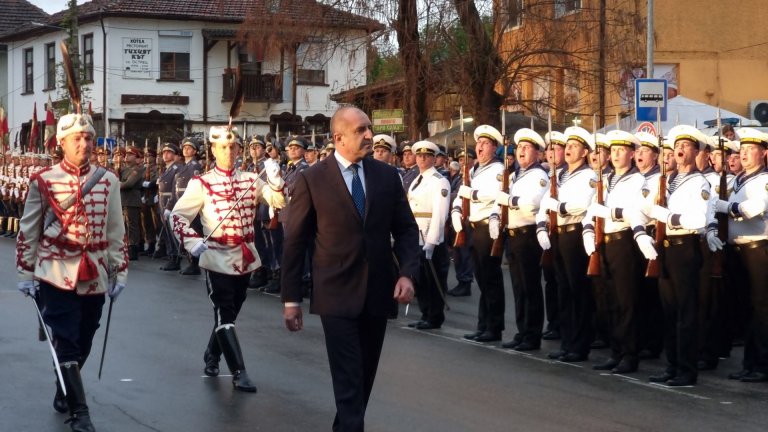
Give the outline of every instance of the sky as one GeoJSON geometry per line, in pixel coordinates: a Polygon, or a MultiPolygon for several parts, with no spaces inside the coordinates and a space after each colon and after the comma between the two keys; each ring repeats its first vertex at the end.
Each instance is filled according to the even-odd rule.
{"type": "MultiPolygon", "coordinates": [[[[61,11],[67,7],[68,0],[27,0],[31,3],[39,7],[49,14],[52,14],[61,11]]],[[[87,2],[84,0],[78,0],[77,3],[80,4],[87,2]]]]}

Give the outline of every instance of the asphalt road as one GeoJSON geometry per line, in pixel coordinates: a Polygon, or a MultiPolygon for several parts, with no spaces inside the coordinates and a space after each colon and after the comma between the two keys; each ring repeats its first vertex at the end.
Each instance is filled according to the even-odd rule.
{"type": "MultiPolygon", "coordinates": [[[[739,369],[741,349],[734,349],[732,358],[724,360],[717,371],[701,373],[697,387],[672,389],[646,383],[647,376],[663,370],[662,360],[641,363],[640,372],[624,377],[592,371],[590,362],[576,365],[547,360],[546,355],[558,342],[545,342],[543,349],[530,355],[461,340],[461,335],[474,327],[477,296],[476,285],[472,297],[449,300],[452,308],[443,329],[428,332],[408,329],[405,325],[416,315],[414,304],[409,316],[391,321],[376,382],[366,418],[368,432],[531,431],[764,431],[768,422],[768,384],[742,384],[725,379],[727,373],[739,369]]],[[[94,343],[94,351],[82,373],[94,424],[100,432],[329,431],[335,410],[321,327],[317,316],[305,316],[305,330],[295,334],[285,330],[279,298],[251,290],[237,324],[249,374],[258,386],[258,394],[233,392],[230,376],[204,377],[202,355],[213,321],[202,277],[188,277],[158,271],[161,262],[145,259],[130,264],[128,287],[115,304],[102,380],[96,379],[107,310],[94,343]]],[[[0,431],[67,432],[66,416],[53,411],[54,377],[46,345],[38,341],[34,307],[16,290],[13,240],[0,238],[0,278],[5,281],[0,290],[0,431]]],[[[512,299],[507,278],[507,341],[514,333],[512,299]]],[[[604,350],[592,352],[590,361],[599,361],[608,353],[604,350]]]]}

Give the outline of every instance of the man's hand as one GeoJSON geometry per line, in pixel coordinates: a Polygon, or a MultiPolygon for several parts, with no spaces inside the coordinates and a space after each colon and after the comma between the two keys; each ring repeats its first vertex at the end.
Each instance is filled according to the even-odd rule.
{"type": "Polygon", "coordinates": [[[557,212],[558,212],[559,207],[560,203],[559,201],[549,196],[544,196],[541,201],[540,206],[540,207],[550,211],[557,212]]]}
{"type": "Polygon", "coordinates": [[[394,292],[394,297],[398,302],[402,304],[406,304],[410,303],[413,299],[414,295],[414,287],[411,279],[407,277],[401,276],[397,281],[394,292]]]}
{"type": "Polygon", "coordinates": [[[194,257],[199,257],[204,252],[208,249],[207,243],[202,240],[200,240],[194,245],[190,251],[190,254],[194,257]]]}
{"type": "Polygon", "coordinates": [[[511,198],[509,194],[503,191],[499,191],[497,194],[495,202],[497,205],[504,206],[510,206],[510,198],[511,198]]]}
{"type": "Polygon", "coordinates": [[[38,290],[37,281],[31,280],[18,281],[17,288],[24,294],[30,296],[34,296],[38,290]]]}
{"type": "Polygon", "coordinates": [[[108,292],[110,299],[115,300],[125,288],[125,284],[121,283],[117,283],[109,287],[108,292]]]}
{"type": "Polygon", "coordinates": [[[458,196],[465,199],[471,199],[472,197],[472,189],[469,187],[465,185],[461,185],[457,193],[458,196]]]}
{"type": "Polygon", "coordinates": [[[434,250],[436,246],[435,244],[429,243],[425,243],[422,249],[425,253],[425,257],[427,260],[431,260],[433,255],[434,250]]]}
{"type": "Polygon", "coordinates": [[[586,231],[582,233],[584,248],[587,256],[591,256],[596,250],[595,245],[595,233],[591,231],[586,231]]]}
{"type": "Polygon", "coordinates": [[[451,213],[451,222],[455,232],[458,233],[462,231],[463,229],[462,220],[462,216],[460,212],[456,211],[455,211],[451,213]]]}
{"type": "Polygon", "coordinates": [[[293,332],[297,331],[302,330],[303,326],[303,315],[302,310],[300,306],[285,306],[284,309],[284,318],[287,329],[293,332]]]}
{"type": "Polygon", "coordinates": [[[148,188],[152,185],[151,184],[150,182],[145,180],[146,181],[143,181],[142,185],[144,188],[148,188]]]}
{"type": "Polygon", "coordinates": [[[552,247],[551,246],[550,240],[547,232],[543,230],[537,232],[537,239],[540,245],[543,250],[548,250],[552,247]]]}

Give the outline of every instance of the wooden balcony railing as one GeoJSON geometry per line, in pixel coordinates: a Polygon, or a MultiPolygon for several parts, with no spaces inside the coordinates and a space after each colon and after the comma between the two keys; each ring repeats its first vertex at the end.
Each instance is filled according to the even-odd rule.
{"type": "MultiPolygon", "coordinates": [[[[248,102],[282,102],[282,86],[277,85],[278,76],[273,74],[251,74],[245,73],[242,75],[244,90],[244,100],[248,102]]],[[[223,82],[223,94],[222,101],[231,101],[233,97],[235,82],[235,74],[229,72],[222,74],[223,82]]]]}

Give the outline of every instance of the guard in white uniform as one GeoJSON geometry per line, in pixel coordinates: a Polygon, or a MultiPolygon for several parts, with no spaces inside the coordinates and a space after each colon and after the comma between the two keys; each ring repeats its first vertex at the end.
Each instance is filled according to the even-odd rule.
{"type": "Polygon", "coordinates": [[[58,121],[57,138],[64,152],[64,158],[61,163],[41,171],[32,177],[29,185],[30,189],[17,240],[17,252],[18,288],[27,295],[34,295],[39,288],[45,306],[42,313],[44,321],[51,329],[52,344],[55,348],[67,392],[65,405],[62,393],[58,392],[53,406],[61,413],[69,409],[71,430],[83,432],[94,431],[79,371],[90,354],[93,338],[98,328],[106,293],[115,300],[126,285],[128,261],[118,179],[104,168],[89,164],[95,132],[89,115],[67,114],[58,121]]]}
{"type": "Polygon", "coordinates": [[[449,214],[450,198],[450,183],[434,168],[438,147],[433,143],[426,141],[418,141],[412,147],[420,173],[413,182],[407,192],[407,199],[419,227],[420,235],[419,243],[422,248],[419,276],[416,285],[416,295],[421,313],[420,320],[408,325],[414,328],[423,330],[440,328],[445,318],[444,312],[445,306],[444,298],[449,260],[444,236],[445,224],[449,214]]]}
{"type": "Polygon", "coordinates": [[[742,128],[737,131],[740,138],[740,155],[744,171],[735,178],[732,192],[727,201],[721,200],[716,201],[716,210],[729,215],[729,231],[728,242],[733,248],[737,259],[732,261],[736,265],[728,270],[728,274],[733,276],[734,280],[730,287],[743,291],[742,296],[745,301],[740,310],[746,328],[743,367],[741,371],[728,375],[732,379],[739,379],[744,382],[761,382],[768,381],[768,286],[768,172],[765,165],[768,143],[768,135],[753,128],[742,128]]]}
{"type": "Polygon", "coordinates": [[[517,130],[513,138],[516,148],[516,156],[519,167],[511,173],[509,191],[499,191],[496,201],[498,205],[506,207],[508,219],[507,229],[508,264],[515,304],[515,312],[517,332],[511,341],[504,343],[501,347],[523,351],[540,349],[544,315],[544,300],[541,282],[541,268],[540,264],[541,248],[536,239],[536,217],[542,197],[548,192],[549,184],[548,175],[539,162],[540,152],[544,151],[544,139],[536,132],[527,128],[517,130]]]}
{"type": "Polygon", "coordinates": [[[591,134],[581,127],[568,127],[564,133],[568,139],[565,149],[565,161],[568,165],[566,169],[561,170],[558,176],[558,200],[554,199],[547,195],[542,199],[537,217],[537,238],[543,250],[549,249],[551,245],[546,226],[548,218],[547,211],[557,212],[557,246],[554,250],[554,264],[558,285],[558,297],[560,305],[561,339],[561,349],[548,354],[549,358],[570,362],[586,361],[594,335],[593,321],[594,313],[594,300],[591,290],[591,283],[586,275],[588,259],[583,246],[581,223],[595,193],[596,177],[595,172],[589,168],[587,161],[588,152],[594,149],[595,145],[591,134]]]}
{"type": "Polygon", "coordinates": [[[255,392],[256,388],[246,373],[241,350],[235,331],[234,323],[245,299],[250,273],[262,266],[254,244],[254,220],[257,202],[262,201],[275,208],[282,208],[285,204],[282,188],[284,183],[278,165],[271,161],[264,162],[268,182],[259,179],[258,174],[236,170],[235,161],[241,148],[238,137],[225,127],[212,127],[209,136],[217,166],[203,175],[193,177],[171,212],[171,217],[174,233],[191,255],[200,258],[199,265],[207,271],[209,297],[214,307],[215,327],[204,356],[206,364],[204,372],[210,376],[218,375],[219,353],[223,353],[233,376],[233,384],[237,390],[255,392]],[[190,227],[191,222],[199,214],[205,239],[190,227]]]}
{"type": "Polygon", "coordinates": [[[698,332],[698,294],[702,261],[701,238],[711,208],[710,197],[710,185],[695,164],[698,153],[705,145],[706,137],[693,126],[681,125],[672,128],[667,136],[673,144],[673,154],[678,170],[668,178],[667,197],[667,208],[656,205],[644,207],[643,212],[652,218],[665,223],[666,239],[663,245],[655,245],[663,249],[659,254],[661,261],[661,274],[659,280],[659,287],[665,318],[665,350],[669,364],[663,373],[649,378],[650,382],[663,383],[670,386],[683,386],[694,385],[697,380],[698,332]]]}
{"type": "Polygon", "coordinates": [[[458,233],[464,229],[461,222],[461,199],[470,200],[467,235],[466,243],[471,244],[471,253],[476,279],[481,293],[479,302],[477,327],[475,332],[464,335],[466,339],[481,342],[500,341],[504,325],[505,299],[504,295],[503,276],[501,269],[501,256],[495,257],[491,256],[492,243],[500,234],[498,208],[495,201],[501,186],[501,176],[505,166],[496,157],[496,150],[503,139],[498,130],[486,124],[476,127],[474,134],[478,164],[470,172],[470,186],[461,186],[454,201],[451,215],[453,228],[458,233]]]}

